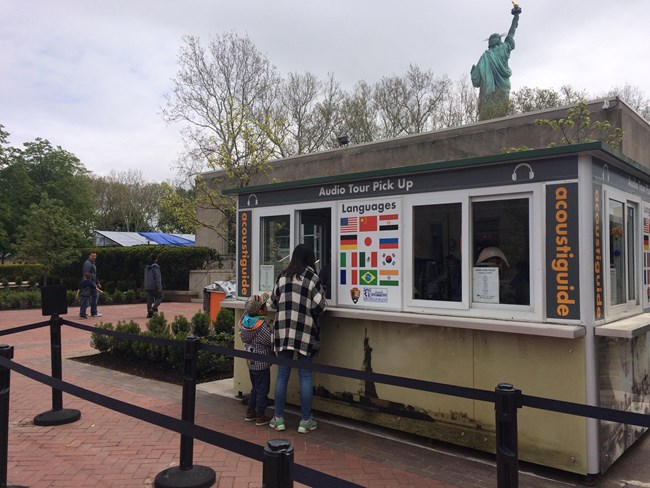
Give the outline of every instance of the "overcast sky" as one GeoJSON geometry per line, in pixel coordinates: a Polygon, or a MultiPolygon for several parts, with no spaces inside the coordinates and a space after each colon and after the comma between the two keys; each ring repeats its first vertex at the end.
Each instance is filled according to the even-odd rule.
{"type": "MultiPolygon", "coordinates": [[[[10,143],[17,147],[40,136],[76,155],[89,170],[98,175],[138,168],[150,182],[174,179],[173,164],[181,147],[178,126],[168,126],[159,115],[177,68],[177,56],[183,35],[196,35],[206,42],[211,36],[229,31],[248,36],[282,74],[309,71],[323,78],[330,72],[348,90],[360,79],[372,83],[384,76],[403,75],[410,63],[456,80],[467,73],[487,47],[487,38],[492,32],[506,33],[511,23],[511,2],[506,0],[331,0],[320,2],[309,0],[99,0],[0,0],[0,122],[10,134],[10,143]]],[[[510,57],[513,91],[523,86],[556,88],[566,83],[599,96],[614,86],[635,85],[650,97],[650,28],[648,0],[591,0],[585,1],[523,0],[515,50],[510,57]]]]}

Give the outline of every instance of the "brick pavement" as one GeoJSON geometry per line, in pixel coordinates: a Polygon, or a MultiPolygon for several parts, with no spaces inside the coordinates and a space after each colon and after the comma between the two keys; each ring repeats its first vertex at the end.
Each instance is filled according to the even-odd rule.
{"type": "MultiPolygon", "coordinates": [[[[64,407],[81,410],[81,420],[71,424],[48,427],[34,426],[33,416],[51,409],[51,388],[12,372],[8,473],[9,487],[149,487],[158,473],[179,463],[180,435],[106,409],[64,393],[64,407]]],[[[279,434],[266,427],[258,427],[242,421],[244,408],[237,399],[197,391],[196,424],[264,446],[267,440],[280,437],[293,440],[296,463],[372,488],[411,487],[496,487],[494,456],[435,443],[327,416],[319,416],[319,429],[310,435],[299,435],[291,428],[299,419],[288,414],[289,431],[279,434]]],[[[63,380],[163,414],[180,418],[182,389],[177,386],[144,379],[74,361],[67,358],[93,353],[88,332],[63,326],[63,380]]],[[[193,463],[214,468],[219,488],[260,488],[262,483],[262,466],[259,462],[195,440],[193,463]]],[[[595,484],[603,487],[650,486],[650,469],[646,461],[650,443],[646,437],[595,484]]],[[[47,374],[51,374],[49,331],[45,328],[2,337],[0,341],[15,346],[15,361],[47,374]]],[[[521,463],[520,487],[549,488],[581,485],[583,478],[521,463]]],[[[93,325],[100,321],[137,320],[144,329],[143,305],[102,306],[103,317],[83,322],[93,325]]],[[[0,330],[42,321],[40,311],[0,311],[0,330]]],[[[169,318],[180,313],[189,317],[201,307],[197,304],[167,303],[162,307],[169,318]]],[[[76,320],[72,309],[66,318],[76,320]]]]}

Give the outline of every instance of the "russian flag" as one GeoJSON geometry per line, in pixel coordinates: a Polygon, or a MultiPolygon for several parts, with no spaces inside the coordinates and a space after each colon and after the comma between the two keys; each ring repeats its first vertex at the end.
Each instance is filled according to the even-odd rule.
{"type": "Polygon", "coordinates": [[[379,248],[382,249],[399,249],[398,238],[380,238],[379,241],[379,248]]]}

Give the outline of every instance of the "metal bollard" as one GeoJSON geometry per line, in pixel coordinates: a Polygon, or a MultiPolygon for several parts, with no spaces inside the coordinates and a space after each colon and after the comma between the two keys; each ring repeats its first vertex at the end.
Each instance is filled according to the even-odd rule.
{"type": "Polygon", "coordinates": [[[292,468],[294,457],[294,449],[290,440],[280,439],[267,440],[267,445],[264,449],[263,466],[263,481],[262,488],[293,488],[292,472],[292,468]]]}
{"type": "MultiPolygon", "coordinates": [[[[154,480],[154,488],[207,488],[213,486],[216,481],[216,472],[210,467],[193,464],[193,447],[194,439],[190,436],[181,434],[180,445],[180,466],[166,469],[159,473],[154,480]]],[[[182,406],[181,419],[190,423],[194,423],[195,417],[197,373],[197,364],[200,339],[194,336],[188,336],[185,341],[184,348],[184,360],[182,406]]]]}
{"type": "MultiPolygon", "coordinates": [[[[185,341],[184,356],[183,388],[182,401],[182,419],[190,423],[194,423],[195,417],[197,370],[198,348],[200,341],[198,337],[192,336],[188,336],[185,341]]],[[[190,470],[193,466],[193,445],[194,441],[192,437],[181,435],[180,452],[180,470],[190,470]]]]}
{"type": "MultiPolygon", "coordinates": [[[[10,383],[10,369],[4,367],[0,367],[0,487],[7,487],[8,463],[8,449],[9,427],[10,383]]],[[[2,344],[0,347],[0,356],[10,360],[14,358],[14,350],[13,346],[2,344]]]]}
{"type": "Polygon", "coordinates": [[[516,390],[511,384],[502,383],[497,385],[495,402],[496,436],[497,480],[497,488],[518,488],[518,456],[517,409],[522,406],[520,390],[516,390]]]}
{"type": "MultiPolygon", "coordinates": [[[[81,415],[80,411],[76,409],[67,409],[63,408],[63,392],[56,388],[52,388],[52,410],[37,415],[34,419],[34,424],[41,426],[49,426],[60,425],[74,422],[80,419],[81,415]]],[[[52,377],[59,380],[62,380],[62,359],[61,320],[58,313],[51,314],[50,323],[51,359],[52,373],[52,377]]]]}

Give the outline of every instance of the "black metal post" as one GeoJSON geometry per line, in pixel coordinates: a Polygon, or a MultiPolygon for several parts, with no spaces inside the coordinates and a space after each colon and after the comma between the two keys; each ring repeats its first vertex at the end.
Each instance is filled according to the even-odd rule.
{"type": "MultiPolygon", "coordinates": [[[[50,319],[51,360],[52,377],[56,379],[62,379],[62,355],[61,326],[61,320],[58,314],[53,314],[50,319]]],[[[62,391],[54,388],[52,390],[52,410],[61,410],[63,407],[63,398],[62,391]]]]}
{"type": "Polygon", "coordinates": [[[520,390],[516,390],[511,384],[501,383],[495,388],[496,447],[497,469],[497,488],[518,488],[518,443],[517,420],[517,409],[522,406],[520,390]]]}
{"type": "MultiPolygon", "coordinates": [[[[154,481],[155,488],[208,488],[216,482],[216,474],[214,470],[205,466],[193,465],[193,446],[194,438],[181,434],[180,449],[180,466],[167,469],[157,475],[154,481]]],[[[200,340],[194,336],[188,336],[185,341],[184,350],[183,389],[181,419],[187,422],[194,423],[195,415],[197,372],[197,363],[200,340]]]]}
{"type": "MultiPolygon", "coordinates": [[[[34,424],[42,426],[60,425],[74,422],[80,419],[81,414],[79,410],[73,409],[64,409],[62,391],[56,388],[52,388],[52,410],[38,415],[34,419],[34,424]]],[[[62,362],[61,319],[57,313],[51,314],[50,323],[51,357],[52,377],[59,380],[62,380],[62,362]]]]}
{"type": "MultiPolygon", "coordinates": [[[[7,487],[8,463],[8,450],[9,428],[10,384],[10,374],[11,370],[0,365],[0,487],[7,487]]],[[[0,347],[0,356],[10,360],[14,358],[14,350],[13,346],[2,344],[0,347]]]]}
{"type": "MultiPolygon", "coordinates": [[[[185,341],[184,356],[183,390],[182,397],[182,420],[193,423],[195,419],[196,386],[197,382],[197,358],[199,342],[198,338],[194,336],[188,336],[185,341]]],[[[193,438],[187,436],[181,435],[180,450],[180,470],[186,470],[191,469],[193,465],[193,438]]]]}
{"type": "Polygon", "coordinates": [[[264,449],[263,464],[263,479],[262,488],[293,488],[292,472],[292,468],[294,457],[294,449],[290,440],[278,439],[267,440],[267,445],[264,449]]]}

